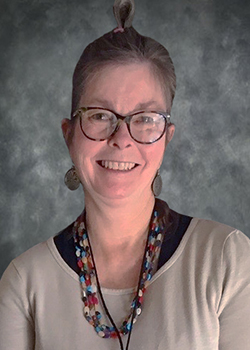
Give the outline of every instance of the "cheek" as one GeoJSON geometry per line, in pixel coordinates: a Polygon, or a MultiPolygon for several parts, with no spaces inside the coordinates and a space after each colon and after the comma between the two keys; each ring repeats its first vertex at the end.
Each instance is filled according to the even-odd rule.
{"type": "Polygon", "coordinates": [[[165,138],[160,140],[154,144],[150,145],[149,146],[147,149],[145,149],[144,153],[147,165],[147,167],[151,168],[152,170],[152,172],[156,172],[160,167],[164,156],[165,148],[165,143],[166,145],[165,138]]]}
{"type": "Polygon", "coordinates": [[[159,166],[161,165],[164,155],[166,147],[166,133],[159,141],[155,143],[155,147],[154,154],[155,159],[159,166]]]}
{"type": "Polygon", "coordinates": [[[94,160],[96,156],[100,151],[102,147],[102,143],[89,140],[89,139],[84,136],[80,129],[76,127],[73,137],[72,136],[72,141],[69,147],[69,152],[72,160],[74,164],[79,170],[79,172],[86,173],[92,172],[95,164],[95,160],[94,160]]]}

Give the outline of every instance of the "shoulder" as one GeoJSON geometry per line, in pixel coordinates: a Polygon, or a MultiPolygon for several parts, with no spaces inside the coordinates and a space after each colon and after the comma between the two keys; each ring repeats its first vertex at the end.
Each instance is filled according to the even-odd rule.
{"type": "Polygon", "coordinates": [[[21,270],[26,269],[32,264],[36,266],[42,264],[43,267],[45,267],[47,263],[51,263],[53,261],[60,259],[60,250],[61,250],[69,245],[69,241],[72,241],[72,228],[73,224],[71,224],[59,232],[49,238],[45,241],[37,244],[26,251],[13,260],[12,263],[21,270]]]}
{"type": "Polygon", "coordinates": [[[245,307],[249,314],[250,296],[250,239],[243,233],[239,230],[224,224],[209,220],[197,219],[196,217],[191,224],[193,228],[190,234],[189,247],[191,254],[191,259],[194,263],[195,267],[195,275],[197,280],[200,281],[200,286],[206,286],[206,291],[214,291],[209,294],[220,296],[217,300],[217,312],[222,318],[222,315],[235,314],[235,312],[241,313],[245,307]]]}
{"type": "Polygon", "coordinates": [[[2,278],[16,278],[26,283],[31,279],[38,275],[42,276],[48,272],[53,266],[55,266],[58,259],[58,253],[55,246],[53,237],[50,237],[49,239],[34,246],[29,249],[11,261],[11,262],[3,274],[2,278]]]}
{"type": "Polygon", "coordinates": [[[196,262],[200,262],[211,266],[215,263],[223,269],[235,266],[238,266],[248,264],[250,268],[250,239],[243,233],[241,231],[227,225],[219,223],[215,221],[196,218],[193,218],[191,222],[184,238],[186,240],[185,251],[192,255],[196,260],[196,262]]]}
{"type": "Polygon", "coordinates": [[[11,261],[11,262],[4,274],[9,271],[14,271],[18,276],[22,278],[26,275],[31,273],[43,266],[51,260],[51,247],[53,247],[53,239],[51,236],[48,240],[37,244],[26,251],[11,261]]]}
{"type": "Polygon", "coordinates": [[[214,240],[217,244],[221,243],[223,245],[231,236],[235,236],[239,237],[239,240],[243,239],[249,241],[248,237],[240,231],[230,226],[211,220],[201,219],[196,217],[192,219],[189,228],[190,238],[195,240],[213,242],[214,240]]]}
{"type": "Polygon", "coordinates": [[[51,255],[51,249],[53,246],[53,237],[50,237],[50,238],[43,242],[37,244],[26,251],[14,259],[13,259],[12,263],[21,270],[25,268],[26,268],[32,264],[40,263],[41,261],[45,262],[51,255]]]}
{"type": "Polygon", "coordinates": [[[51,254],[47,244],[52,238],[47,241],[36,245],[20,255],[17,258],[13,259],[7,268],[4,272],[0,281],[0,299],[5,300],[5,304],[9,305],[14,303],[20,307],[25,309],[28,315],[30,311],[29,302],[26,296],[34,295],[35,291],[41,284],[48,280],[45,276],[51,268],[51,254]]]}

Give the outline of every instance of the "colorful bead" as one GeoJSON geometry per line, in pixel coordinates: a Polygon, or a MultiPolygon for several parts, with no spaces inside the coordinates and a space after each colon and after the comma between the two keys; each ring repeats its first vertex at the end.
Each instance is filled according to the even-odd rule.
{"type": "Polygon", "coordinates": [[[128,323],[126,326],[127,330],[129,331],[131,328],[131,323],[128,323]]]}
{"type": "Polygon", "coordinates": [[[105,337],[105,333],[102,331],[100,331],[96,333],[98,334],[98,335],[103,338],[105,337]]]}
{"type": "Polygon", "coordinates": [[[77,265],[78,263],[79,268],[82,268],[83,266],[83,264],[81,260],[78,260],[77,265]]]}
{"type": "Polygon", "coordinates": [[[136,310],[138,317],[141,313],[141,308],[137,308],[137,310],[136,310]]]}

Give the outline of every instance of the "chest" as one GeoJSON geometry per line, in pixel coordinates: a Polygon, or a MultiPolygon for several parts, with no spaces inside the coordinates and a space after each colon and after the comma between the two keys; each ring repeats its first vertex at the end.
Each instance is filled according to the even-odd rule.
{"type": "Polygon", "coordinates": [[[143,257],[143,253],[139,256],[124,255],[122,254],[117,254],[117,258],[110,261],[106,260],[101,257],[97,258],[95,262],[98,276],[99,280],[101,286],[111,289],[121,289],[132,288],[137,286],[139,279],[140,273],[143,257]]]}
{"type": "MultiPolygon", "coordinates": [[[[206,295],[202,291],[198,295],[194,293],[194,287],[189,282],[190,278],[182,278],[181,271],[169,271],[157,276],[149,286],[145,294],[142,313],[134,326],[129,350],[172,350],[195,349],[218,350],[219,328],[219,323],[212,297],[208,301],[206,295]]],[[[57,280],[55,275],[54,282],[47,285],[48,290],[41,299],[38,294],[34,306],[35,313],[34,317],[36,332],[36,350],[58,348],[59,343],[62,350],[74,349],[79,350],[91,349],[116,350],[120,347],[116,339],[101,339],[95,332],[93,328],[86,320],[83,315],[83,304],[81,299],[79,283],[66,278],[57,284],[64,290],[64,294],[56,293],[53,289],[57,280]]],[[[103,287],[103,294],[108,308],[118,327],[129,312],[134,293],[130,290],[107,290],[103,287]]],[[[108,322],[103,311],[104,323],[108,322]]]]}

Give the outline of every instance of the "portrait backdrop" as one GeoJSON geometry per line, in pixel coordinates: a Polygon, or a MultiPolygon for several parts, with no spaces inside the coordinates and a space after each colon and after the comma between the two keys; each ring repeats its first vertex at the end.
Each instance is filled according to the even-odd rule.
{"type": "MultiPolygon", "coordinates": [[[[0,253],[0,276],[11,260],[32,246],[54,235],[72,222],[84,208],[83,188],[71,193],[64,185],[64,174],[72,165],[62,136],[60,124],[62,119],[70,115],[72,78],[74,67],[86,45],[117,26],[112,12],[113,0],[1,0],[0,9],[0,65],[1,69],[0,102],[0,139],[1,175],[0,188],[1,218],[0,253]]],[[[250,103],[249,85],[250,77],[250,0],[244,0],[136,0],[136,10],[133,25],[139,33],[156,39],[168,49],[175,65],[177,78],[177,89],[172,114],[172,121],[176,126],[176,133],[166,152],[161,171],[164,186],[161,196],[173,210],[189,215],[216,220],[237,228],[250,235],[249,213],[250,205],[250,103]]]]}

